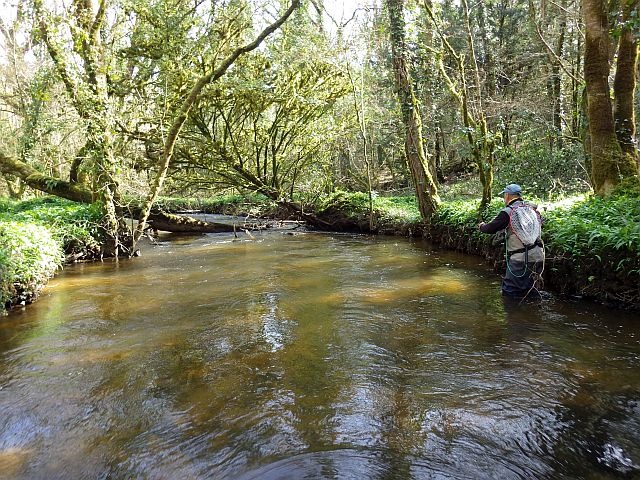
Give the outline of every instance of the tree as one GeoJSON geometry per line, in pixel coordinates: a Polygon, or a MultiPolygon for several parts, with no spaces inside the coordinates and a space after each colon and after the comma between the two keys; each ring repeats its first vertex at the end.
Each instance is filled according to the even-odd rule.
{"type": "Polygon", "coordinates": [[[640,26],[640,19],[639,0],[627,0],[622,2],[622,23],[619,34],[619,42],[616,69],[613,87],[614,93],[614,119],[617,139],[624,154],[634,158],[639,162],[638,150],[634,141],[636,132],[635,117],[635,107],[636,75],[638,63],[638,30],[640,26]]]}
{"type": "MultiPolygon", "coordinates": [[[[75,148],[79,139],[77,128],[77,116],[64,100],[64,95],[55,79],[55,72],[44,54],[34,45],[33,38],[28,33],[27,6],[23,2],[17,6],[15,19],[0,18],[0,48],[4,62],[0,61],[0,121],[0,147],[4,151],[11,152],[20,160],[32,165],[37,165],[40,170],[51,174],[60,173],[64,170],[64,160],[75,153],[75,148]],[[32,59],[41,64],[40,68],[34,68],[32,59]]],[[[2,175],[10,196],[19,200],[26,192],[27,185],[21,178],[10,174],[2,175]]]]}
{"type": "MultiPolygon", "coordinates": [[[[45,47],[86,134],[86,142],[71,163],[69,182],[45,174],[6,154],[0,155],[0,170],[7,174],[15,174],[33,187],[55,194],[86,200],[85,193],[89,190],[103,208],[106,255],[130,254],[136,241],[141,236],[154,203],[162,187],[183,126],[191,110],[199,102],[203,88],[221,78],[239,57],[255,49],[287,20],[300,3],[296,0],[250,41],[242,45],[240,33],[250,35],[253,30],[250,23],[237,22],[238,12],[247,11],[247,2],[230,2],[229,6],[198,4],[157,0],[142,0],[129,3],[82,0],[74,1],[72,10],[55,12],[48,10],[42,0],[33,0],[35,28],[45,47]],[[164,101],[159,108],[166,107],[169,99],[173,107],[169,113],[165,108],[162,129],[166,124],[166,116],[170,119],[159,157],[155,157],[154,173],[145,201],[134,209],[139,215],[139,223],[133,237],[123,217],[131,211],[123,201],[117,176],[118,168],[126,166],[118,150],[124,142],[122,125],[127,124],[126,108],[129,102],[139,105],[147,102],[131,100],[142,94],[164,94],[164,101]],[[180,31],[155,29],[153,23],[149,24],[147,13],[157,7],[161,14],[187,20],[176,24],[180,31]],[[166,81],[159,89],[155,79],[162,78],[168,68],[175,77],[182,77],[184,81],[166,81]],[[90,186],[82,184],[78,172],[83,167],[92,174],[90,186]],[[186,55],[178,55],[171,40],[175,37],[182,39],[181,47],[186,55]],[[140,15],[127,17],[133,10],[140,15]]],[[[149,138],[147,130],[142,136],[149,138]]]]}
{"type": "Polygon", "coordinates": [[[171,169],[182,174],[174,179],[173,185],[190,192],[230,189],[259,192],[276,201],[288,201],[293,199],[298,182],[309,177],[304,174],[312,162],[317,162],[320,150],[331,137],[333,128],[327,116],[336,101],[346,93],[346,83],[339,69],[308,50],[304,56],[296,47],[286,52],[274,52],[270,49],[243,60],[239,68],[218,85],[206,92],[185,125],[182,146],[176,153],[171,169]]]}
{"type": "Polygon", "coordinates": [[[500,133],[492,130],[484,106],[484,90],[477,58],[474,39],[469,16],[469,8],[466,0],[462,0],[464,24],[466,40],[471,66],[471,86],[467,78],[465,55],[457,52],[445,34],[428,1],[423,4],[441,40],[444,49],[453,62],[457,75],[455,79],[448,73],[444,63],[443,52],[436,52],[439,69],[451,93],[457,101],[464,126],[464,131],[475,163],[477,167],[482,190],[482,198],[479,209],[484,210],[490,203],[492,194],[494,162],[496,148],[501,140],[500,133]]]}
{"type": "Polygon", "coordinates": [[[117,212],[120,201],[116,176],[117,161],[114,152],[116,113],[113,106],[108,78],[110,58],[102,33],[107,14],[107,0],[102,0],[98,3],[80,0],[75,2],[66,22],[58,25],[58,32],[51,12],[45,9],[42,0],[34,0],[33,6],[40,33],[68,96],[79,116],[85,123],[87,140],[78,164],[86,157],[92,161],[94,199],[100,203],[102,210],[105,254],[109,256],[129,255],[132,251],[131,237],[125,222],[117,212]],[[74,61],[76,55],[80,62],[74,61]]]}
{"type": "Polygon", "coordinates": [[[430,170],[422,136],[422,123],[419,106],[415,93],[408,66],[405,36],[404,0],[385,0],[385,4],[389,17],[390,38],[392,47],[393,66],[396,82],[396,90],[406,131],[405,152],[415,189],[421,217],[428,222],[435,212],[440,202],[436,181],[431,173],[435,168],[430,170]]]}
{"type": "MultiPolygon", "coordinates": [[[[635,69],[638,47],[630,26],[623,26],[619,44],[614,95],[618,110],[614,116],[608,79],[611,67],[610,61],[612,44],[610,36],[607,3],[603,0],[583,0],[583,6],[585,26],[585,47],[584,70],[587,97],[591,162],[592,170],[591,174],[594,191],[600,195],[607,195],[622,179],[638,176],[637,149],[629,140],[629,133],[635,130],[633,115],[633,96],[635,89],[635,69]]],[[[625,1],[624,15],[628,19],[638,14],[638,1],[625,1]]]]}
{"type": "Polygon", "coordinates": [[[172,122],[165,140],[158,169],[148,194],[143,204],[134,236],[134,240],[138,240],[142,235],[151,209],[163,185],[174,151],[178,138],[191,110],[200,100],[203,89],[209,84],[221,78],[240,56],[254,50],[270,35],[283,25],[284,23],[300,5],[300,0],[292,0],[291,5],[276,21],[269,25],[251,42],[234,50],[220,62],[218,66],[200,77],[193,85],[179,107],[178,111],[172,122]]]}

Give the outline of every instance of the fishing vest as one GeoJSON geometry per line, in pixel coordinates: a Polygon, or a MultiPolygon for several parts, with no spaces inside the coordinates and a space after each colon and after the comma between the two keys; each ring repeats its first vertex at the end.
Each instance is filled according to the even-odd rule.
{"type": "MultiPolygon", "coordinates": [[[[533,245],[524,245],[514,232],[511,226],[511,220],[505,230],[505,234],[507,254],[510,261],[515,261],[524,262],[525,258],[529,262],[537,262],[544,260],[544,253],[542,240],[539,236],[533,245]]],[[[532,208],[536,209],[536,205],[521,200],[517,200],[501,210],[511,218],[512,211],[516,208],[532,208]],[[523,205],[527,205],[527,207],[520,207],[523,205]]]]}

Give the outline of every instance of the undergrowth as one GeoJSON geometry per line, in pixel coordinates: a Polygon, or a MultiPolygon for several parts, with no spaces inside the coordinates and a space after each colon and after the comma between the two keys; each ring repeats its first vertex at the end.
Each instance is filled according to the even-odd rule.
{"type": "Polygon", "coordinates": [[[35,297],[43,285],[63,263],[65,254],[75,254],[84,250],[99,250],[98,224],[100,215],[97,207],[73,202],[53,197],[42,197],[21,202],[0,199],[0,312],[9,304],[29,301],[35,297]]]}
{"type": "Polygon", "coordinates": [[[546,215],[545,236],[547,245],[559,254],[566,255],[583,262],[597,261],[617,272],[623,271],[627,274],[640,274],[640,196],[634,193],[620,192],[607,198],[593,197],[566,207],[550,209],[546,215]]]}

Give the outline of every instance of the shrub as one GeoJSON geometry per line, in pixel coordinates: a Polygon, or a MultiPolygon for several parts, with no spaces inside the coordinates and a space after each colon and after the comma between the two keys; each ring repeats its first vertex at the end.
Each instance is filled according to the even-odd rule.
{"type": "Polygon", "coordinates": [[[545,215],[547,219],[546,241],[549,246],[560,253],[567,254],[575,258],[590,259],[597,259],[602,262],[612,262],[615,258],[615,264],[609,265],[617,271],[629,267],[634,263],[637,270],[640,256],[640,198],[637,194],[622,191],[607,198],[594,197],[567,207],[561,207],[551,210],[545,215]]]}
{"type": "Polygon", "coordinates": [[[12,300],[17,298],[25,300],[35,297],[42,286],[55,272],[62,264],[63,257],[62,244],[52,235],[51,231],[44,226],[16,221],[5,221],[0,223],[0,302],[3,307],[12,300]]]}
{"type": "Polygon", "coordinates": [[[67,254],[76,253],[82,250],[98,250],[100,237],[99,226],[101,215],[98,205],[90,205],[78,203],[55,197],[41,197],[21,202],[5,202],[4,212],[0,204],[0,223],[4,220],[11,220],[31,224],[43,225],[49,229],[54,238],[61,242],[64,250],[67,254]]]}
{"type": "Polygon", "coordinates": [[[400,197],[378,197],[374,198],[374,207],[379,213],[381,223],[386,224],[390,223],[411,224],[421,223],[421,218],[420,213],[414,196],[402,196],[400,197]]]}
{"type": "Polygon", "coordinates": [[[64,253],[72,254],[84,251],[97,252],[100,246],[99,229],[100,212],[97,206],[81,204],[53,197],[43,197],[20,202],[0,198],[0,312],[9,302],[25,302],[33,299],[44,284],[63,263],[64,253]]]}
{"type": "Polygon", "coordinates": [[[584,167],[584,154],[582,145],[571,145],[559,151],[552,152],[547,148],[538,143],[525,145],[518,150],[504,150],[497,164],[494,181],[494,185],[501,187],[511,183],[517,183],[523,186],[530,196],[534,196],[546,199],[554,199],[585,192],[590,190],[586,171],[584,167]]]}

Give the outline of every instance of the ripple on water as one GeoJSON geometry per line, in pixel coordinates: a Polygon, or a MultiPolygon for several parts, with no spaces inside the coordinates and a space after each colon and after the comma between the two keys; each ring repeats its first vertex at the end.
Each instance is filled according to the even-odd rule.
{"type": "Polygon", "coordinates": [[[565,304],[561,300],[526,307],[506,303],[499,293],[499,278],[452,253],[430,254],[424,247],[398,239],[312,235],[301,237],[263,235],[264,242],[233,242],[230,235],[183,238],[157,247],[134,262],[70,267],[52,283],[51,293],[20,315],[24,320],[0,324],[0,476],[17,479],[48,478],[348,479],[497,478],[611,478],[635,475],[640,459],[639,333],[637,322],[619,320],[622,314],[565,304]]]}
{"type": "MultiPolygon", "coordinates": [[[[407,478],[407,468],[411,471],[412,466],[409,462],[403,461],[402,456],[389,452],[345,449],[339,450],[303,453],[279,460],[244,473],[237,477],[238,480],[328,479],[357,480],[385,478],[390,479],[407,478]],[[402,470],[397,469],[402,463],[406,464],[402,470]]],[[[435,469],[430,469],[431,473],[436,473],[435,469]]]]}
{"type": "Polygon", "coordinates": [[[432,456],[422,457],[386,449],[353,449],[349,448],[296,454],[253,469],[233,478],[240,480],[300,480],[304,479],[351,480],[387,479],[392,480],[421,479],[523,479],[538,478],[536,474],[544,475],[545,471],[535,472],[504,459],[488,459],[482,456],[482,452],[461,457],[456,454],[457,447],[466,448],[463,443],[453,443],[448,445],[447,455],[435,451],[432,456]]]}

